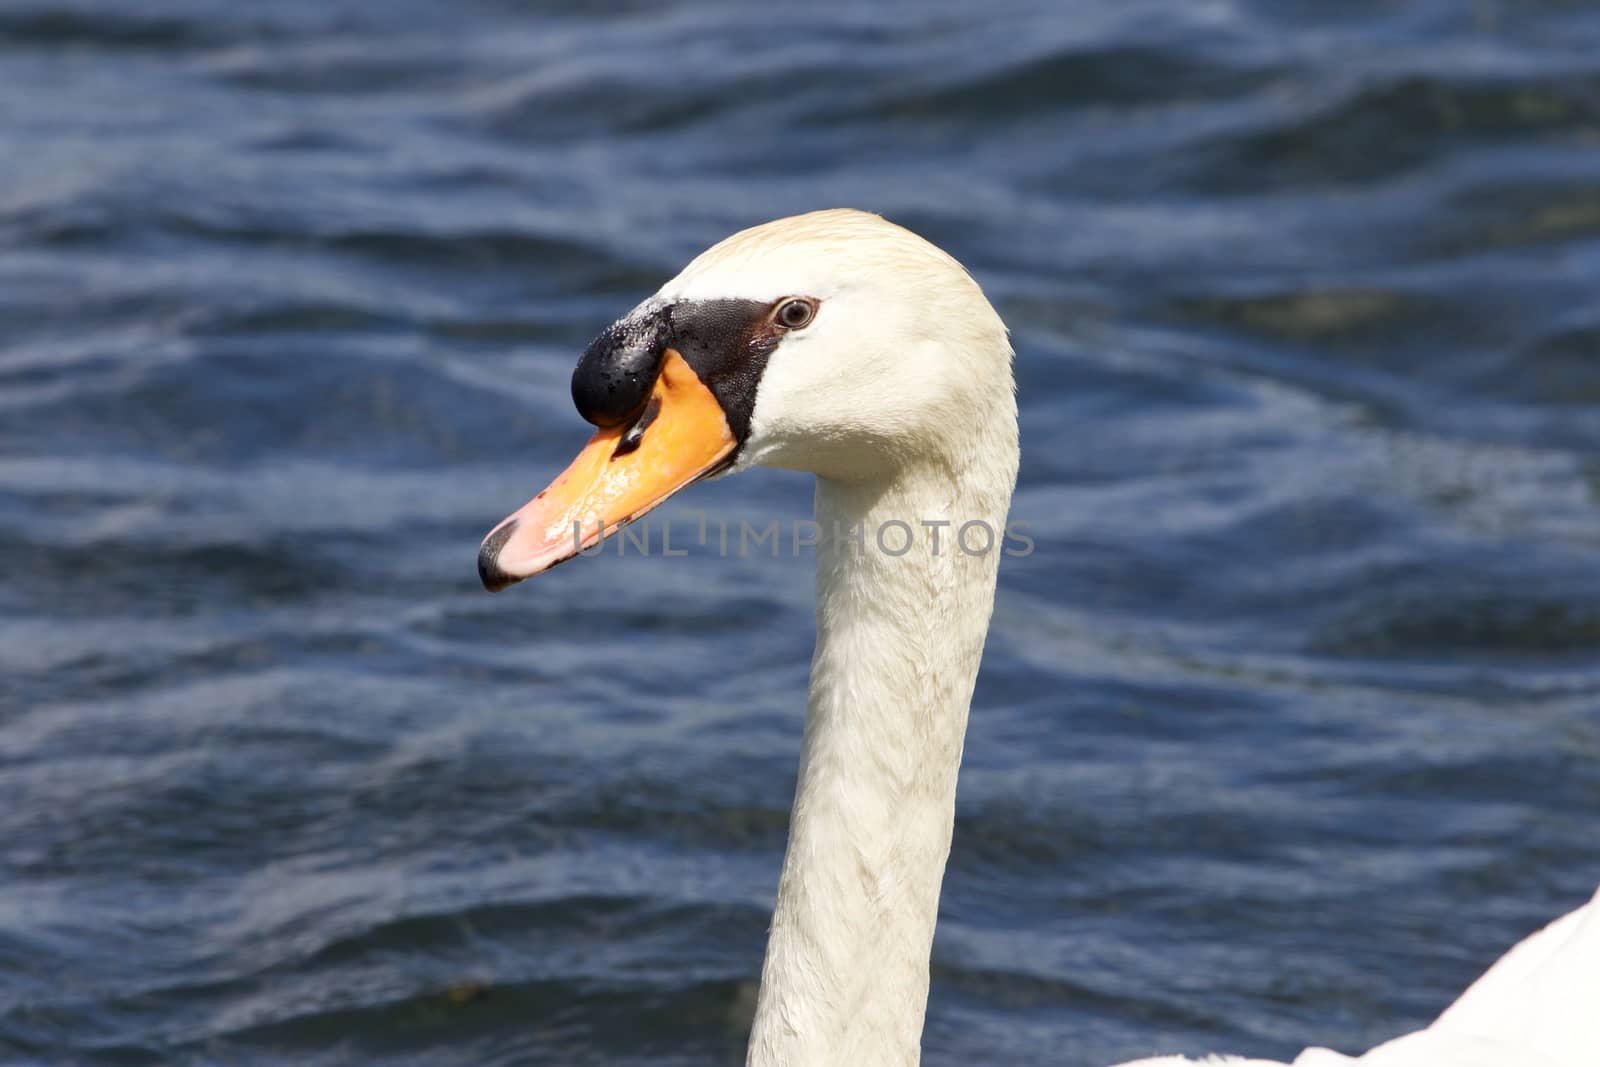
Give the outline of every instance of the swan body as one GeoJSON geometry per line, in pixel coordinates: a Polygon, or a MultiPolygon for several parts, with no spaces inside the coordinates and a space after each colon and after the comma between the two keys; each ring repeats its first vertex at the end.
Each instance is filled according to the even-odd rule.
{"type": "Polygon", "coordinates": [[[1169,1056],[1136,1061],[1120,1067],[1438,1067],[1593,1067],[1600,1062],[1600,895],[1525,939],[1500,959],[1428,1028],[1393,1039],[1360,1056],[1347,1056],[1322,1048],[1307,1049],[1288,1065],[1273,1061],[1219,1057],[1197,1060],[1169,1056]]]}
{"type": "MultiPolygon", "coordinates": [[[[697,480],[762,464],[816,474],[816,640],[794,806],[748,1051],[749,1067],[910,1067],[918,1063],[940,886],[951,842],[956,785],[969,707],[992,609],[1000,544],[1018,468],[1017,412],[1006,328],[972,279],[953,258],[908,231],[864,212],[826,211],[775,221],[734,235],[709,250],[588,346],[573,376],[573,400],[598,431],[564,474],[485,537],[478,559],[484,584],[496,590],[562,562],[697,480]]],[[[1599,1067],[1600,934],[1593,904],[1523,943],[1427,1031],[1392,1042],[1355,1061],[1324,1050],[1308,1050],[1296,1067],[1495,1063],[1501,1067],[1599,1067]],[[1520,1050],[1511,1058],[1470,1060],[1493,1041],[1520,1050]]],[[[1142,1061],[1143,1067],[1196,1062],[1170,1058],[1142,1061]]]]}

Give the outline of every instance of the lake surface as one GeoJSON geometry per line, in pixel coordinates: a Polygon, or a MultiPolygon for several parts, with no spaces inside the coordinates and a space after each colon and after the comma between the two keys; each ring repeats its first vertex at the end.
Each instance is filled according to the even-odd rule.
{"type": "MultiPolygon", "coordinates": [[[[493,598],[474,575],[478,539],[561,468],[587,436],[566,385],[582,345],[716,238],[771,217],[837,204],[880,210],[968,263],[1014,330],[1025,448],[1013,518],[1030,523],[1037,551],[1007,561],[972,721],[933,971],[924,1063],[1094,1065],[1164,1050],[1289,1056],[1309,1042],[1354,1051],[1425,1023],[1504,948],[1594,892],[1600,864],[1600,9],[1558,0],[1199,0],[766,6],[469,2],[8,0],[0,14],[0,1063],[29,1065],[738,1064],[786,834],[811,639],[811,560],[719,554],[589,559],[493,598]]],[[[808,514],[806,478],[761,472],[697,488],[667,507],[675,523],[808,514]]]]}

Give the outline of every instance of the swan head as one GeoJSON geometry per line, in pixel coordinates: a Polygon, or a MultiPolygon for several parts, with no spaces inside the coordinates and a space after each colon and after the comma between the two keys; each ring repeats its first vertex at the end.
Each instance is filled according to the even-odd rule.
{"type": "Polygon", "coordinates": [[[737,233],[700,254],[682,272],[589,344],[573,374],[572,395],[580,414],[598,430],[570,467],[537,497],[493,529],[481,545],[478,569],[486,587],[495,590],[548,569],[644,514],[696,480],[759,465],[806,471],[845,482],[889,478],[906,465],[931,462],[958,471],[995,439],[1015,453],[1015,407],[1006,329],[978,286],[957,261],[927,241],[875,215],[853,210],[830,210],[781,219],[737,233]]]}

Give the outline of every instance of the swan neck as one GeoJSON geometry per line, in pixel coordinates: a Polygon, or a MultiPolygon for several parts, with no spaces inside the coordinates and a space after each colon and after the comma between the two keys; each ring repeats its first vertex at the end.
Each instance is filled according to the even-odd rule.
{"type": "MultiPolygon", "coordinates": [[[[833,1067],[844,1064],[913,1065],[919,1061],[932,940],[953,824],[956,786],[970,702],[990,616],[1014,465],[985,480],[933,466],[867,485],[818,479],[815,515],[823,537],[818,549],[816,643],[795,801],[748,1056],[750,1067],[833,1067]],[[955,541],[960,528],[975,521],[994,531],[992,550],[969,554],[955,541]]],[[[975,548],[984,540],[978,527],[969,527],[967,545],[975,548]]]]}

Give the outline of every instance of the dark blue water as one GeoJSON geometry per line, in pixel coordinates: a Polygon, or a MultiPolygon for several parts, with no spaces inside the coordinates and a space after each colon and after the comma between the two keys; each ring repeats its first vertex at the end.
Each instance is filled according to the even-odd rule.
{"type": "MultiPolygon", "coordinates": [[[[1198,0],[765,6],[470,2],[6,0],[0,14],[0,1060],[8,1064],[721,1064],[739,1062],[783,846],[811,637],[809,559],[605,557],[489,598],[473,573],[478,538],[560,468],[586,436],[565,385],[582,344],[716,238],[766,218],[834,204],[876,209],[940,242],[972,267],[1014,330],[1025,441],[1015,517],[1032,523],[1038,551],[1007,562],[969,740],[934,970],[924,1062],[1093,1065],[1162,1049],[1288,1055],[1310,1041],[1353,1051],[1426,1022],[1508,944],[1594,891],[1600,856],[1600,8],[1555,0],[1198,0]]],[[[677,503],[726,519],[807,513],[806,479],[759,473],[696,489],[677,503]]]]}

